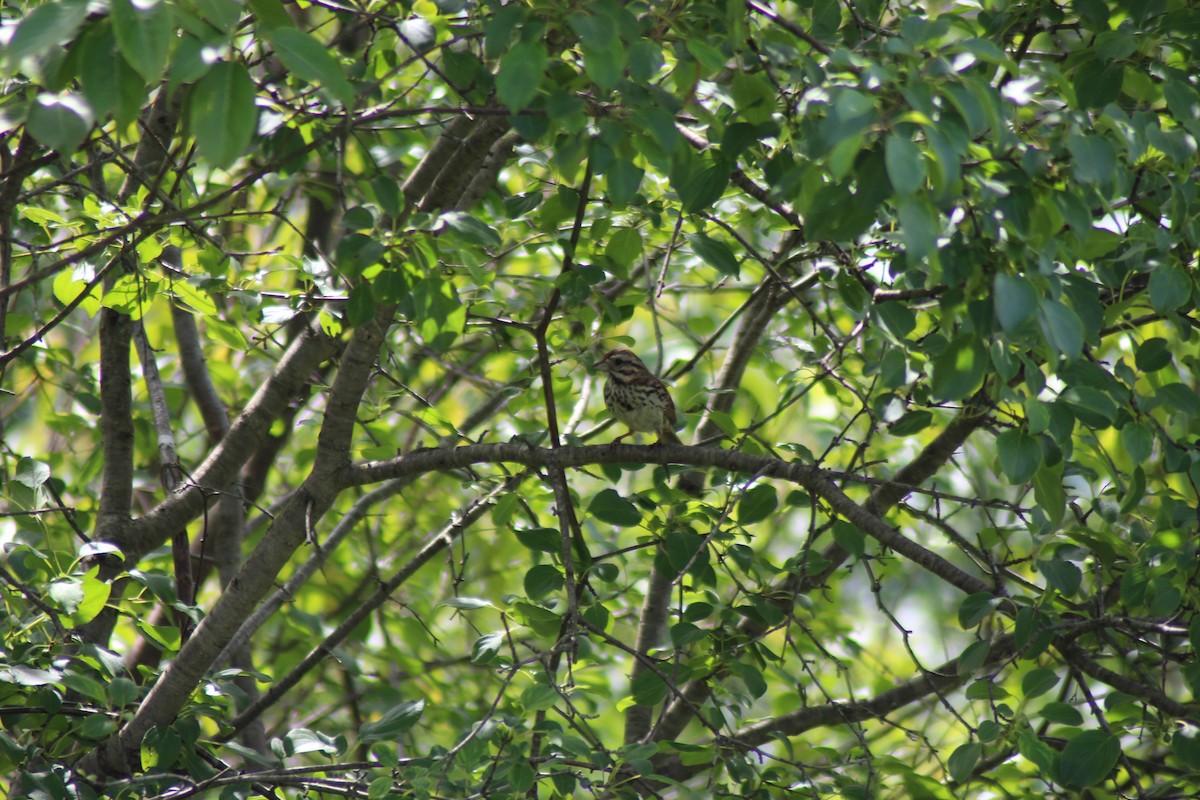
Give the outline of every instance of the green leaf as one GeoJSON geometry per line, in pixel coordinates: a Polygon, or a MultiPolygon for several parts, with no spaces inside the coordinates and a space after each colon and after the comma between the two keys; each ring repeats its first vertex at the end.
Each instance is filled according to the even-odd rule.
{"type": "Polygon", "coordinates": [[[1146,473],[1139,463],[1134,469],[1127,485],[1122,495],[1119,510],[1121,514],[1131,513],[1139,504],[1145,496],[1146,488],[1146,473]]]}
{"type": "Polygon", "coordinates": [[[617,158],[610,164],[605,173],[608,190],[608,199],[617,207],[624,207],[635,198],[646,171],[635,165],[630,159],[617,158]]]}
{"type": "Polygon", "coordinates": [[[1082,724],[1083,718],[1078,709],[1066,703],[1058,702],[1049,702],[1044,705],[1039,712],[1042,717],[1055,723],[1074,727],[1082,724]]]}
{"type": "Polygon", "coordinates": [[[1076,313],[1061,302],[1050,298],[1043,298],[1038,303],[1037,312],[1039,325],[1047,341],[1054,350],[1070,361],[1078,358],[1082,351],[1084,333],[1082,323],[1076,313]]]}
{"type": "Polygon", "coordinates": [[[1121,444],[1126,454],[1134,464],[1139,464],[1148,460],[1151,454],[1154,442],[1154,432],[1152,428],[1145,424],[1134,422],[1129,422],[1120,431],[1121,444]]]}
{"type": "Polygon", "coordinates": [[[29,55],[39,56],[70,40],[83,22],[87,14],[87,0],[64,0],[60,2],[52,2],[36,7],[21,20],[4,48],[5,60],[9,67],[16,70],[20,61],[29,55]]]}
{"type": "Polygon", "coordinates": [[[425,699],[417,699],[400,703],[385,713],[377,720],[365,723],[359,728],[359,742],[365,744],[376,741],[390,741],[395,739],[408,731],[415,725],[422,715],[425,705],[425,699]]]}
{"type": "Polygon", "coordinates": [[[44,94],[38,95],[31,107],[27,121],[28,132],[42,145],[66,155],[74,152],[80,145],[92,126],[92,113],[83,96],[72,92],[60,95],[44,94]]]}
{"type": "Polygon", "coordinates": [[[948,770],[951,778],[959,783],[963,783],[970,779],[972,771],[982,754],[983,748],[981,744],[975,742],[961,745],[951,754],[947,762],[948,770]]]}
{"type": "Polygon", "coordinates": [[[989,592],[978,592],[965,598],[960,605],[958,616],[960,626],[965,630],[970,630],[980,623],[984,618],[991,614],[1001,600],[989,592]]]}
{"type": "Polygon", "coordinates": [[[628,268],[643,254],[643,247],[641,233],[635,228],[628,227],[615,230],[604,250],[604,255],[624,267],[628,268]]]}
{"type": "Polygon", "coordinates": [[[695,171],[691,172],[679,183],[672,182],[681,199],[684,211],[690,213],[710,209],[720,198],[728,184],[731,170],[723,163],[714,163],[695,171]]]}
{"type": "Polygon", "coordinates": [[[213,166],[226,167],[245,154],[257,129],[258,113],[255,103],[256,89],[244,66],[239,63],[222,61],[216,64],[192,88],[189,101],[190,117],[199,155],[213,166]]]}
{"type": "Polygon", "coordinates": [[[832,532],[834,541],[841,547],[853,556],[860,558],[865,554],[866,536],[854,525],[843,520],[836,520],[832,532]]]}
{"type": "Polygon", "coordinates": [[[1053,669],[1039,668],[1026,673],[1022,679],[1022,693],[1026,699],[1031,699],[1044,694],[1052,689],[1058,684],[1060,677],[1053,669]]]}
{"type": "Polygon", "coordinates": [[[185,280],[175,280],[170,282],[169,292],[177,304],[204,316],[212,316],[217,314],[217,308],[211,296],[206,292],[197,289],[185,280]]]}
{"type": "Polygon", "coordinates": [[[736,256],[730,247],[722,241],[710,237],[703,233],[685,233],[685,237],[691,246],[696,255],[725,275],[737,278],[740,274],[740,265],[736,256]]]}
{"type": "Polygon", "coordinates": [[[155,726],[149,729],[141,742],[140,751],[140,759],[143,770],[152,770],[165,771],[175,764],[182,750],[182,742],[178,734],[170,728],[164,728],[155,726]]]}
{"type": "Polygon", "coordinates": [[[352,287],[346,304],[345,321],[349,327],[357,327],[371,322],[375,315],[375,302],[371,286],[365,283],[352,287]]]}
{"type": "Polygon", "coordinates": [[[418,321],[418,331],[425,342],[439,351],[447,350],[462,332],[466,321],[466,308],[462,303],[452,282],[444,279],[439,275],[432,275],[415,283],[409,297],[413,319],[418,321]]]}
{"type": "Polygon", "coordinates": [[[907,412],[899,419],[889,425],[887,431],[890,435],[904,437],[911,436],[929,427],[933,420],[933,416],[931,412],[922,409],[907,412]]]}
{"type": "Polygon", "coordinates": [[[73,614],[85,597],[82,582],[74,578],[65,578],[50,582],[47,591],[48,596],[64,611],[69,614],[73,614]]]}
{"type": "Polygon", "coordinates": [[[737,518],[740,525],[750,525],[763,520],[770,516],[778,508],[778,499],[775,487],[771,484],[761,483],[752,487],[742,495],[738,502],[737,509],[737,518]]]}
{"type": "Polygon", "coordinates": [[[1172,735],[1171,740],[1171,746],[1174,756],[1191,770],[1200,770],[1200,728],[1189,722],[1182,722],[1172,735]]]}
{"type": "Polygon", "coordinates": [[[626,527],[638,525],[642,522],[642,515],[635,505],[612,489],[603,489],[595,496],[588,507],[588,512],[593,516],[602,521],[621,527],[626,527]]]}
{"type": "Polygon", "coordinates": [[[584,46],[583,49],[585,73],[602,92],[608,92],[615,88],[621,79],[625,66],[625,52],[623,47],[618,46],[611,49],[599,50],[584,46]]]}
{"type": "Polygon", "coordinates": [[[1017,331],[1034,317],[1037,311],[1038,295],[1032,283],[1021,276],[998,273],[995,278],[993,286],[994,290],[993,301],[996,317],[1003,329],[1010,334],[1017,331]]]}
{"type": "Polygon", "coordinates": [[[576,12],[568,15],[568,22],[571,27],[578,35],[581,43],[594,50],[606,50],[615,48],[620,44],[617,25],[614,18],[605,14],[585,14],[576,12]]]}
{"type": "Polygon", "coordinates": [[[1172,364],[1173,358],[1168,340],[1161,337],[1151,337],[1142,342],[1135,355],[1135,365],[1139,371],[1148,373],[1164,369],[1172,364]]]}
{"type": "Polygon", "coordinates": [[[1115,147],[1107,139],[1098,135],[1086,135],[1073,134],[1068,141],[1068,148],[1074,158],[1073,170],[1076,178],[1085,184],[1102,185],[1111,182],[1115,174],[1117,164],[1115,147]]]}
{"type": "Polygon", "coordinates": [[[468,242],[488,248],[499,248],[502,244],[502,240],[499,234],[492,228],[470,213],[459,211],[449,211],[440,215],[438,219],[438,228],[454,232],[468,242]]]}
{"type": "Polygon", "coordinates": [[[1189,417],[1200,416],[1200,397],[1193,388],[1180,382],[1172,382],[1158,388],[1155,393],[1154,399],[1156,404],[1161,404],[1189,417]]]}
{"type": "Polygon", "coordinates": [[[772,119],[776,103],[776,91],[770,81],[760,73],[739,72],[734,75],[729,88],[736,109],[745,120],[752,125],[759,125],[772,119]]]}
{"type": "Polygon", "coordinates": [[[158,83],[167,62],[172,38],[172,12],[164,0],[139,0],[136,4],[131,0],[112,0],[110,8],[117,42],[122,54],[131,66],[150,84],[158,83]]]}
{"type": "Polygon", "coordinates": [[[1083,109],[1098,109],[1116,101],[1121,92],[1124,73],[1124,65],[1103,58],[1094,58],[1086,61],[1078,67],[1073,79],[1073,87],[1079,106],[1083,109]]]}
{"type": "Polygon", "coordinates": [[[766,693],[768,686],[760,670],[752,665],[739,661],[728,662],[730,672],[740,679],[754,698],[760,698],[766,693]]]}
{"type": "Polygon", "coordinates": [[[1066,495],[1063,485],[1063,464],[1061,461],[1053,467],[1043,467],[1035,474],[1033,479],[1035,498],[1037,505],[1046,516],[1049,523],[1053,526],[1059,525],[1066,510],[1066,495]]]}
{"type": "Polygon", "coordinates": [[[897,217],[901,227],[901,234],[908,256],[913,259],[922,259],[935,251],[940,228],[938,213],[928,199],[922,196],[903,197],[898,203],[897,217]]]}
{"type": "Polygon", "coordinates": [[[277,27],[268,31],[265,35],[276,55],[292,74],[307,82],[319,84],[346,107],[353,106],[355,91],[345,76],[343,69],[327,47],[309,34],[292,27],[277,27]]]}
{"type": "Polygon", "coordinates": [[[1181,268],[1173,264],[1168,263],[1159,265],[1151,272],[1148,289],[1152,307],[1159,313],[1166,313],[1189,303],[1192,291],[1191,281],[1187,273],[1181,268]]]}
{"type": "Polygon", "coordinates": [[[677,623],[670,628],[670,636],[672,643],[675,647],[681,648],[693,643],[706,639],[709,635],[707,631],[689,622],[684,621],[677,623]]]}
{"type": "Polygon", "coordinates": [[[1038,560],[1037,565],[1039,570],[1045,576],[1047,585],[1066,597],[1074,596],[1080,589],[1082,581],[1082,574],[1078,566],[1071,562],[1062,560],[1038,560]]]}
{"type": "Polygon", "coordinates": [[[507,780],[513,791],[515,796],[525,796],[534,785],[537,779],[537,774],[527,758],[511,758],[507,772],[507,780]]]}
{"type": "Polygon", "coordinates": [[[494,605],[489,601],[481,598],[460,596],[450,598],[440,604],[441,605],[462,610],[479,610],[485,608],[490,608],[494,605]]]}
{"type": "Polygon", "coordinates": [[[824,144],[831,150],[840,144],[846,142],[854,143],[856,150],[864,132],[876,124],[879,117],[877,106],[878,99],[875,95],[847,88],[836,90],[827,117],[821,121],[819,128],[824,144]]]}
{"type": "Polygon", "coordinates": [[[30,489],[36,489],[45,484],[51,474],[50,467],[43,462],[27,457],[23,457],[18,460],[13,478],[16,482],[20,483],[30,489]]]}
{"type": "Polygon", "coordinates": [[[872,312],[891,336],[898,342],[902,341],[916,328],[916,317],[906,304],[895,301],[886,301],[872,306],[872,312]]]}
{"type": "Polygon", "coordinates": [[[540,41],[519,42],[503,57],[496,78],[496,90],[500,101],[512,111],[517,112],[527,107],[537,94],[539,86],[546,69],[548,57],[544,44],[540,41]]]}
{"type": "Polygon", "coordinates": [[[1060,754],[1059,765],[1059,777],[1062,783],[1069,787],[1080,788],[1094,785],[1104,780],[1112,770],[1121,754],[1120,740],[1115,735],[1101,730],[1088,730],[1077,735],[1064,746],[1060,754]]]}
{"type": "Polygon", "coordinates": [[[661,678],[652,670],[646,669],[634,678],[631,686],[633,698],[638,705],[647,706],[653,706],[663,701],[668,696],[668,688],[661,678]]]}
{"type": "Polygon", "coordinates": [[[243,3],[238,0],[193,0],[195,8],[202,18],[224,33],[230,33],[241,19],[243,3]]]}
{"type": "Polygon", "coordinates": [[[550,593],[560,590],[565,584],[565,579],[561,571],[555,566],[548,564],[541,564],[533,567],[525,573],[524,588],[527,596],[531,599],[539,599],[550,593]]]}
{"type": "Polygon", "coordinates": [[[514,532],[520,544],[535,552],[544,552],[552,554],[560,554],[562,550],[562,534],[558,530],[550,528],[535,528],[537,529],[518,530],[514,532]]]}
{"type": "Polygon", "coordinates": [[[806,233],[814,240],[848,241],[855,239],[870,227],[875,221],[876,204],[864,202],[862,197],[849,191],[848,187],[840,183],[827,185],[818,190],[805,214],[806,233]]]}
{"type": "Polygon", "coordinates": [[[1038,439],[1019,429],[1009,429],[1000,434],[996,439],[998,456],[1001,468],[1009,482],[1015,485],[1020,485],[1029,481],[1041,466],[1043,455],[1041,446],[1038,439]]]}
{"type": "Polygon", "coordinates": [[[627,59],[629,67],[630,77],[635,81],[646,82],[658,74],[664,63],[661,47],[656,42],[646,39],[640,39],[630,45],[627,59]]]}
{"type": "Polygon", "coordinates": [[[897,194],[906,195],[914,193],[924,186],[926,175],[925,161],[918,146],[908,138],[893,134],[885,140],[885,160],[888,176],[897,194]]]}
{"type": "Polygon", "coordinates": [[[156,294],[157,282],[148,279],[147,275],[127,274],[121,276],[103,296],[102,307],[111,308],[136,320],[141,318],[156,294]]]}
{"type": "Polygon", "coordinates": [[[936,398],[946,401],[954,401],[964,399],[976,391],[982,383],[989,360],[986,350],[975,335],[961,334],[932,360],[932,389],[936,398]]]}
{"type": "Polygon", "coordinates": [[[1027,729],[1021,733],[1018,739],[1018,752],[1025,758],[1037,766],[1043,773],[1052,778],[1056,773],[1056,755],[1054,750],[1045,742],[1041,740],[1033,730],[1027,729]]]}
{"type": "Polygon", "coordinates": [[[663,549],[667,562],[676,574],[680,574],[686,569],[694,569],[698,565],[707,563],[707,553],[705,549],[706,537],[693,533],[679,530],[671,530],[666,534],[663,549]]]}
{"type": "Polygon", "coordinates": [[[257,30],[260,35],[264,35],[274,29],[282,27],[296,27],[294,22],[284,8],[280,0],[246,0],[247,4],[253,12],[257,23],[257,30]]]}
{"type": "Polygon", "coordinates": [[[971,676],[978,672],[986,662],[990,652],[990,645],[987,640],[975,641],[965,649],[958,657],[955,664],[957,674],[961,676],[971,676]]]}
{"type": "Polygon", "coordinates": [[[372,288],[374,296],[384,303],[398,303],[408,298],[409,292],[408,277],[402,269],[385,268],[372,280],[372,288]]]}
{"type": "Polygon", "coordinates": [[[205,327],[208,333],[234,351],[244,351],[247,346],[247,342],[241,331],[236,327],[216,317],[205,317],[205,327]]]}

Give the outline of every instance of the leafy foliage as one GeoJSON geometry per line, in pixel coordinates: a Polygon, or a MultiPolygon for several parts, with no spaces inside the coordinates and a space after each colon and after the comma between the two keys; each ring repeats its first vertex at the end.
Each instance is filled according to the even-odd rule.
{"type": "Polygon", "coordinates": [[[1196,292],[1199,11],[1185,0],[908,4],[874,0],[527,3],[492,0],[283,4],[276,0],[15,0],[0,9],[0,306],[4,504],[0,534],[0,770],[10,794],[45,797],[317,795],[367,797],[900,797],[1193,796],[1200,781],[1197,392],[1196,292]],[[593,362],[614,346],[632,347],[668,379],[691,445],[608,445],[593,362]]]}

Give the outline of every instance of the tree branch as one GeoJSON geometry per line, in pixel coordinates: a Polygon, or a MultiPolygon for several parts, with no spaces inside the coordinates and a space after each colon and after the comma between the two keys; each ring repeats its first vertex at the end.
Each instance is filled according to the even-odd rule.
{"type": "Polygon", "coordinates": [[[136,563],[143,555],[159,545],[172,531],[196,518],[203,510],[211,493],[223,491],[236,478],[241,467],[267,435],[272,421],[283,412],[317,367],[336,351],[336,341],[311,327],[290,346],[276,367],[231,426],[229,432],[196,470],[187,486],[164,501],[143,517],[111,532],[107,538],[120,547],[129,563],[136,563]]]}
{"type": "MultiPolygon", "coordinates": [[[[330,392],[312,471],[272,524],[253,554],[246,560],[238,574],[142,702],[131,720],[81,761],[82,771],[106,774],[129,774],[136,761],[142,739],[151,728],[169,724],[187,701],[189,695],[278,576],[279,571],[305,539],[312,521],[324,514],[343,487],[335,478],[349,463],[349,447],[355,416],[394,308],[380,306],[373,322],[355,329],[330,392]]],[[[302,343],[315,340],[312,333],[297,340],[288,355],[309,350],[302,343]]],[[[234,424],[225,442],[233,440],[244,417],[234,424]]],[[[270,405],[260,392],[255,399],[270,405]]],[[[245,452],[245,441],[237,452],[245,452]]],[[[278,384],[270,391],[279,392],[278,384]]]]}

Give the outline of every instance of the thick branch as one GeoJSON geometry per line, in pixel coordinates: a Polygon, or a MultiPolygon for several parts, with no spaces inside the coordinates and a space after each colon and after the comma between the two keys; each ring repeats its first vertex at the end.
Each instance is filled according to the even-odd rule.
{"type": "Polygon", "coordinates": [[[129,316],[110,308],[101,310],[100,339],[100,384],[102,449],[105,457],[95,534],[98,539],[115,538],[128,526],[132,503],[134,441],[130,363],[130,349],[133,332],[133,322],[129,316]]]}
{"type": "MultiPolygon", "coordinates": [[[[941,695],[960,686],[975,676],[975,671],[959,671],[958,659],[954,659],[930,671],[925,672],[871,698],[859,701],[840,702],[834,701],[815,706],[801,708],[789,713],[750,724],[733,733],[722,745],[744,752],[764,744],[780,736],[794,736],[819,727],[849,724],[884,718],[888,714],[930,695],[941,695]]],[[[678,780],[685,780],[712,768],[708,763],[685,765],[674,756],[659,763],[654,773],[678,780]]],[[[1006,635],[991,642],[987,659],[981,670],[996,666],[1011,658],[1014,652],[1014,636],[1006,635]]]]}
{"type": "Polygon", "coordinates": [[[318,366],[335,352],[336,342],[321,332],[310,329],[292,344],[272,373],[255,394],[230,428],[228,434],[196,470],[188,487],[171,496],[142,518],[111,532],[107,538],[120,546],[129,563],[134,563],[176,530],[197,517],[203,510],[209,496],[224,489],[236,478],[242,465],[268,433],[272,421],[281,414],[318,366]]]}
{"type": "Polygon", "coordinates": [[[716,467],[732,472],[786,480],[802,486],[825,501],[833,511],[885,546],[916,563],[966,593],[988,592],[991,588],[980,579],[968,574],[945,559],[902,535],[880,518],[851,499],[828,478],[826,471],[810,465],[784,462],[778,459],[716,448],[666,444],[648,446],[606,445],[550,449],[534,448],[518,443],[476,445],[451,449],[425,449],[384,461],[364,463],[350,467],[337,479],[344,485],[360,485],[412,474],[461,468],[475,464],[494,462],[518,463],[532,467],[577,467],[593,464],[619,463],[678,464],[701,467],[716,467]]]}
{"type": "Polygon", "coordinates": [[[225,407],[218,394],[209,374],[195,321],[191,313],[177,304],[172,304],[172,316],[181,365],[185,380],[203,420],[210,443],[217,444],[231,428],[225,407]]]}
{"type": "MultiPolygon", "coordinates": [[[[373,323],[357,328],[343,356],[338,373],[331,391],[311,473],[278,515],[260,543],[195,632],[157,681],[131,720],[81,762],[82,771],[106,774],[130,774],[144,736],[152,727],[170,724],[205,674],[275,580],[280,570],[304,541],[313,521],[322,517],[344,486],[335,479],[349,461],[349,448],[356,412],[393,310],[381,306],[373,323]]],[[[233,440],[243,419],[237,420],[226,441],[233,440]]],[[[288,353],[295,352],[311,336],[304,336],[288,353]]]]}

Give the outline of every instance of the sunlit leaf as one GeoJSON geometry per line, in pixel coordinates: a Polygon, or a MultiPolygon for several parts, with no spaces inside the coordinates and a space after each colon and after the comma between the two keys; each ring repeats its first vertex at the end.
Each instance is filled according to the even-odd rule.
{"type": "Polygon", "coordinates": [[[359,729],[359,741],[365,744],[374,741],[394,739],[410,730],[420,719],[425,708],[425,699],[418,699],[403,702],[391,708],[378,719],[361,725],[359,729]]]}

